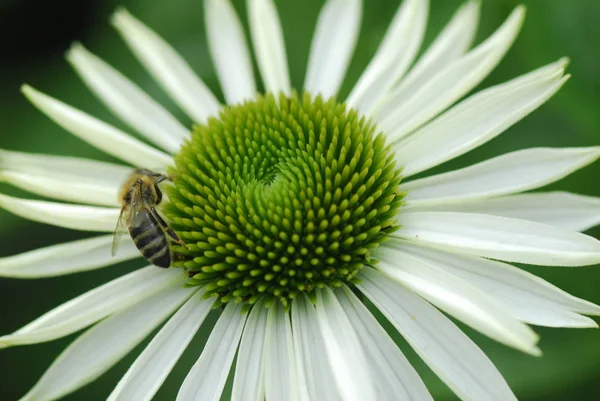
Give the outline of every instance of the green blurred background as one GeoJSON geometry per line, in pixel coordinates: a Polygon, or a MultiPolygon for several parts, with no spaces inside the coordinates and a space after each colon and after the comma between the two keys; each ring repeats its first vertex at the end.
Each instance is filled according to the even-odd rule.
{"type": "MultiPolygon", "coordinates": [[[[19,86],[24,82],[125,129],[84,87],[64,60],[63,54],[72,41],[79,40],[134,80],[186,123],[191,123],[159,89],[129,52],[107,21],[111,13],[119,3],[161,34],[180,51],[209,86],[222,98],[205,43],[202,0],[139,1],[131,0],[64,1],[2,0],[0,4],[0,94],[1,148],[112,160],[88,145],[67,134],[34,109],[19,93],[19,86]]],[[[438,169],[444,170],[461,166],[518,148],[537,146],[587,146],[600,144],[600,0],[524,0],[529,9],[527,21],[515,45],[501,64],[483,83],[482,87],[501,82],[567,55],[573,59],[568,71],[574,76],[551,101],[501,136],[478,150],[438,169]]],[[[494,343],[469,329],[465,329],[496,363],[521,400],[599,400],[597,385],[600,379],[600,332],[596,330],[567,330],[535,328],[541,335],[542,358],[533,358],[494,343]]],[[[106,269],[58,278],[31,281],[0,279],[0,334],[12,332],[49,309],[99,284],[140,266],[141,262],[119,264],[106,269]]],[[[30,388],[59,353],[76,337],[72,336],[51,343],[0,350],[0,400],[15,400],[30,388]]],[[[281,0],[276,2],[282,19],[293,85],[301,87],[313,28],[322,0],[281,0]]],[[[90,235],[26,221],[0,210],[0,257],[90,235]]],[[[361,36],[342,93],[346,94],[374,52],[399,2],[395,0],[365,0],[361,36]]],[[[600,271],[598,267],[572,268],[535,267],[527,269],[579,296],[600,304],[600,271]]],[[[186,372],[200,353],[215,316],[211,316],[155,399],[172,400],[186,372]]],[[[139,351],[139,347],[100,379],[66,398],[70,400],[104,400],[139,351]]],[[[583,194],[600,195],[600,163],[576,173],[549,189],[564,189],[583,194]]],[[[515,0],[484,0],[478,42],[490,34],[519,2],[515,0]]],[[[431,0],[430,22],[425,42],[430,42],[460,4],[461,0],[431,0]]],[[[455,400],[454,396],[418,359],[399,338],[399,343],[425,379],[436,400],[455,400]]],[[[32,196],[0,183],[0,192],[27,197],[32,196]]],[[[235,0],[235,5],[245,18],[245,1],[235,0]]],[[[600,230],[594,229],[589,234],[600,237],[600,230]]]]}

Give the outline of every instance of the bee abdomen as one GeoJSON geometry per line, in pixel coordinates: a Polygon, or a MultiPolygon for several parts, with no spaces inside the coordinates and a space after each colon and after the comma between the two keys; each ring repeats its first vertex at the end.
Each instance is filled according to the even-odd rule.
{"type": "Polygon", "coordinates": [[[137,248],[146,259],[154,265],[165,268],[169,267],[171,261],[169,245],[165,235],[153,216],[148,212],[140,225],[130,225],[130,234],[137,248]]]}
{"type": "Polygon", "coordinates": [[[146,246],[138,248],[144,257],[149,261],[155,265],[161,267],[169,267],[170,263],[170,256],[169,247],[164,233],[160,232],[160,235],[156,235],[153,240],[149,242],[146,246]]]}

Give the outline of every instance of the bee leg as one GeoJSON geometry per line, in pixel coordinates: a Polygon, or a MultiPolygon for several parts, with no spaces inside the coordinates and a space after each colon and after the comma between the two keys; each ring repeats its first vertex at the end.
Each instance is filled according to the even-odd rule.
{"type": "Polygon", "coordinates": [[[182,241],[179,237],[167,224],[158,213],[154,207],[152,207],[151,212],[167,235],[172,238],[175,242],[187,249],[187,246],[184,241],[182,241]]]}
{"type": "Polygon", "coordinates": [[[162,182],[167,180],[172,181],[171,178],[165,175],[161,175],[156,179],[155,184],[156,185],[162,182]]]}
{"type": "Polygon", "coordinates": [[[156,195],[156,201],[155,199],[156,204],[160,204],[160,203],[162,200],[163,196],[162,192],[158,186],[159,185],[157,185],[159,181],[157,180],[154,185],[154,187],[156,195]]]}
{"type": "Polygon", "coordinates": [[[175,177],[166,175],[161,175],[157,181],[157,183],[163,182],[164,181],[168,181],[173,182],[175,177]]]}
{"type": "Polygon", "coordinates": [[[186,249],[188,249],[188,248],[185,242],[179,238],[179,237],[172,229],[167,227],[166,229],[165,227],[165,232],[177,243],[186,249]]]}
{"type": "Polygon", "coordinates": [[[161,182],[168,180],[172,181],[168,176],[164,175],[159,175],[159,177],[155,180],[154,185],[155,192],[157,197],[156,202],[156,204],[159,204],[162,200],[162,196],[163,198],[162,192],[158,186],[161,182]]]}

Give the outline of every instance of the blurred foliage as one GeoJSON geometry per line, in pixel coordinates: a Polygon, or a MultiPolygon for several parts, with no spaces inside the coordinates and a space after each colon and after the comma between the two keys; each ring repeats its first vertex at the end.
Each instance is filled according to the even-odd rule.
{"type": "MultiPolygon", "coordinates": [[[[26,82],[121,128],[127,129],[89,93],[61,57],[71,41],[78,40],[130,77],[186,123],[191,123],[157,86],[128,51],[108,22],[109,15],[120,3],[163,36],[178,49],[215,93],[221,94],[206,47],[201,0],[114,1],[4,1],[0,5],[1,36],[0,90],[2,134],[0,144],[1,148],[112,160],[90,146],[67,134],[34,109],[19,93],[21,83],[26,82]]],[[[438,171],[461,166],[518,148],[537,146],[581,146],[598,145],[600,141],[600,53],[597,42],[600,37],[600,2],[593,0],[525,0],[529,15],[520,37],[500,66],[487,78],[482,87],[501,82],[567,55],[572,61],[569,70],[574,77],[552,100],[501,136],[472,153],[440,167],[438,171]]],[[[465,328],[498,366],[521,400],[598,400],[596,385],[600,377],[600,336],[597,330],[553,330],[537,328],[545,355],[541,358],[533,358],[494,343],[465,328]]],[[[0,333],[10,333],[52,307],[140,265],[131,263],[92,272],[44,280],[0,280],[0,333]]],[[[0,400],[15,400],[30,388],[51,362],[75,336],[49,343],[0,351],[0,400]]],[[[323,0],[279,0],[278,5],[283,24],[292,79],[295,87],[301,87],[314,24],[323,0]]],[[[38,247],[80,238],[83,234],[29,222],[0,211],[0,257],[38,247]]],[[[361,36],[342,92],[347,93],[373,54],[398,4],[389,0],[369,0],[365,3],[361,36]]],[[[600,271],[595,267],[573,269],[528,267],[534,273],[581,297],[600,304],[600,271]]],[[[209,319],[157,396],[156,400],[171,400],[186,373],[200,353],[213,321],[209,319]]],[[[104,400],[144,344],[97,381],[66,398],[70,400],[104,400]]],[[[483,3],[478,42],[490,34],[519,2],[515,0],[488,0],[483,3]]],[[[600,195],[598,180],[600,165],[596,164],[572,175],[549,189],[559,188],[590,195],[600,195]]],[[[461,2],[457,0],[432,0],[426,44],[433,39],[461,2]]],[[[423,376],[437,400],[456,399],[391,329],[390,331],[423,376]]],[[[0,192],[30,196],[0,183],[0,192]]],[[[245,17],[245,3],[241,0],[235,0],[236,9],[245,17]]],[[[589,234],[599,236],[600,230],[594,229],[589,234]]]]}

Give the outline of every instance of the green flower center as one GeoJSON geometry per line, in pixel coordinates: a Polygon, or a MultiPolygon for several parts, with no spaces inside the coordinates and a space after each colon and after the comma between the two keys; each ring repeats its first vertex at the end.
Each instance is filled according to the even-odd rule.
{"type": "Polygon", "coordinates": [[[219,305],[230,301],[243,302],[249,306],[262,299],[267,306],[279,299],[285,306],[302,291],[312,297],[316,288],[354,283],[357,272],[367,263],[373,263],[369,252],[396,229],[395,216],[404,196],[398,191],[401,174],[382,135],[376,134],[376,125],[333,99],[312,98],[307,93],[290,97],[266,95],[240,105],[225,108],[218,118],[211,118],[206,124],[196,126],[190,138],[175,157],[175,167],[168,172],[174,179],[174,185],[167,190],[170,199],[162,209],[171,222],[171,226],[186,243],[189,249],[174,245],[175,259],[174,266],[187,269],[190,278],[187,285],[204,286],[208,294],[218,297],[219,305]]]}

